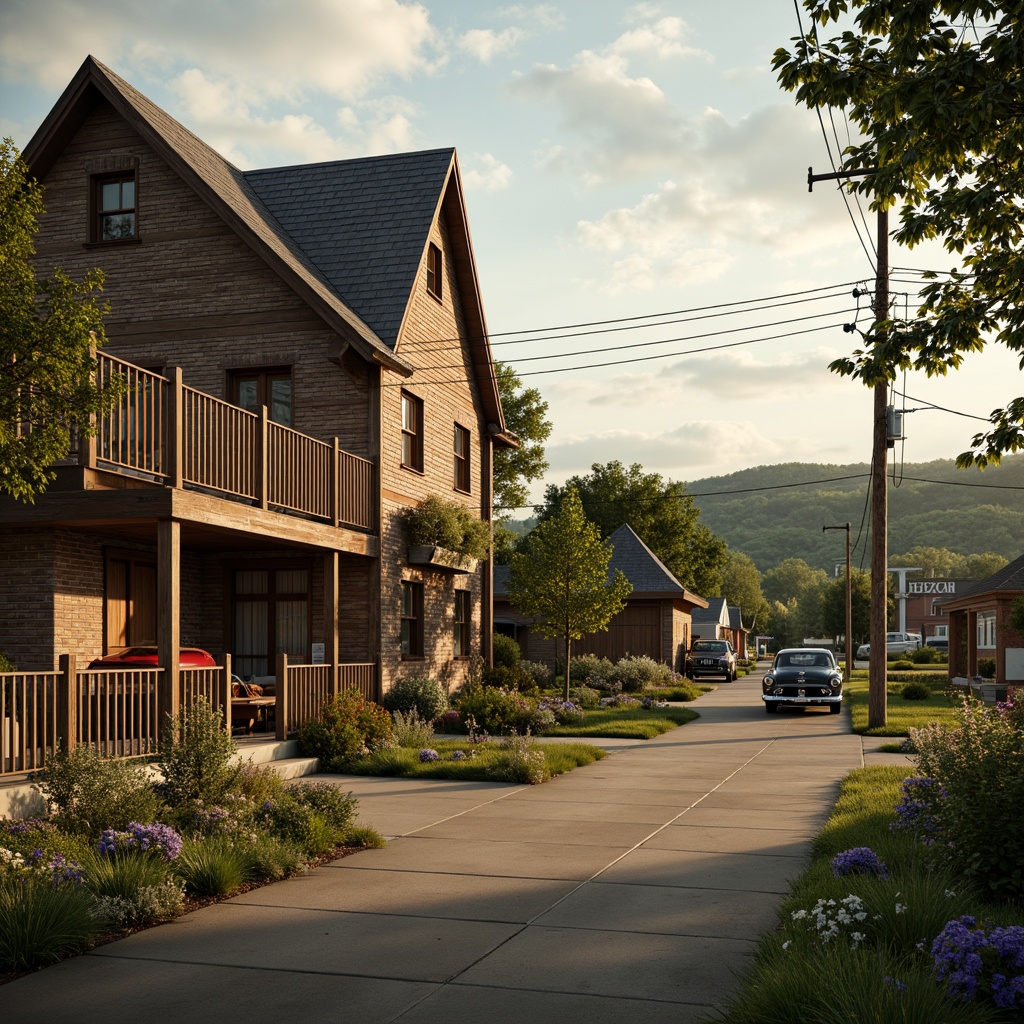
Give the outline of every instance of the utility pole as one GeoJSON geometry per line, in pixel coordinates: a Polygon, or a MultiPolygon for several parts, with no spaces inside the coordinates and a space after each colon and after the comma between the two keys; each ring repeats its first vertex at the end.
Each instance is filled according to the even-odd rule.
{"type": "MultiPolygon", "coordinates": [[[[872,654],[869,665],[868,727],[873,728],[884,727],[887,720],[886,680],[887,584],[887,462],[888,440],[886,408],[888,385],[884,379],[874,386],[871,478],[871,597],[869,638],[872,654]]],[[[888,217],[886,209],[879,209],[877,216],[877,245],[873,336],[877,335],[878,325],[888,318],[889,296],[888,217]]],[[[812,191],[814,181],[847,179],[876,173],[877,167],[816,175],[808,168],[808,190],[812,191]]]]}
{"type": "Polygon", "coordinates": [[[851,525],[848,521],[844,526],[823,526],[822,531],[844,529],[846,533],[845,542],[845,664],[844,681],[849,683],[853,666],[852,629],[852,593],[851,570],[851,525]]]}

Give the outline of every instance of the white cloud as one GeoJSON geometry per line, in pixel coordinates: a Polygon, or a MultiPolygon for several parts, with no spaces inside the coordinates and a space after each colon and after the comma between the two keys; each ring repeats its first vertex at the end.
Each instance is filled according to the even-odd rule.
{"type": "Polygon", "coordinates": [[[358,98],[384,77],[431,73],[439,65],[438,38],[425,5],[387,0],[305,0],[298,8],[270,0],[251,0],[245,5],[184,0],[177,3],[141,4],[120,0],[91,0],[90,4],[66,2],[43,18],[38,0],[11,0],[5,6],[0,58],[11,77],[30,78],[47,89],[62,86],[89,52],[138,85],[181,64],[207,67],[214,78],[229,78],[245,90],[254,106],[269,98],[297,98],[308,87],[342,99],[358,98]]]}
{"type": "Polygon", "coordinates": [[[488,152],[477,158],[476,165],[463,173],[463,180],[467,190],[477,189],[493,192],[503,190],[509,186],[513,175],[512,169],[488,152]]]}
{"type": "Polygon", "coordinates": [[[672,165],[690,141],[686,123],[658,86],[648,77],[629,77],[627,60],[618,54],[603,55],[584,50],[567,70],[553,65],[539,65],[512,81],[512,93],[554,104],[561,110],[560,127],[584,140],[578,149],[555,148],[548,152],[546,162],[550,167],[571,171],[592,185],[646,174],[660,166],[672,165]]]}
{"type": "Polygon", "coordinates": [[[666,60],[676,58],[699,57],[710,62],[713,58],[708,52],[692,46],[687,41],[690,32],[689,27],[680,17],[664,17],[627,32],[615,40],[609,47],[610,52],[626,55],[634,54],[653,57],[660,60],[666,60]]]}
{"type": "Polygon", "coordinates": [[[594,463],[605,463],[616,459],[626,464],[640,462],[647,471],[653,471],[675,480],[690,480],[706,475],[723,465],[753,464],[754,459],[762,463],[807,456],[818,449],[797,435],[791,438],[769,437],[752,421],[693,420],[670,431],[653,433],[631,430],[617,430],[583,436],[574,436],[549,444],[546,449],[552,476],[559,483],[573,474],[586,473],[594,463]]]}
{"type": "Polygon", "coordinates": [[[643,395],[644,408],[650,409],[677,407],[683,395],[689,401],[695,401],[699,393],[719,398],[727,386],[729,400],[777,402],[781,393],[822,395],[827,390],[849,388],[849,382],[828,371],[828,364],[840,354],[839,350],[820,347],[810,351],[781,353],[774,357],[761,359],[749,352],[732,350],[727,353],[696,355],[671,363],[667,362],[656,372],[625,372],[596,383],[585,400],[592,406],[635,408],[637,395],[643,395]]]}
{"type": "Polygon", "coordinates": [[[566,16],[560,9],[552,5],[543,4],[530,6],[517,4],[503,7],[496,12],[499,16],[528,23],[531,27],[548,31],[556,31],[562,29],[566,23],[566,16]]]}
{"type": "Polygon", "coordinates": [[[496,55],[513,50],[525,37],[525,33],[517,27],[511,26],[499,31],[484,29],[472,29],[459,36],[457,43],[459,48],[475,57],[483,63],[489,63],[496,55]]]}

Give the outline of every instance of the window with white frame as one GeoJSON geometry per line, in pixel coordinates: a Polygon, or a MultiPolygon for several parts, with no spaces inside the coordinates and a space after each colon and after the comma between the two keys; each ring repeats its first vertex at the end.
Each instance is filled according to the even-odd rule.
{"type": "Polygon", "coordinates": [[[994,609],[977,613],[977,649],[994,649],[996,645],[995,636],[996,615],[994,609]]]}

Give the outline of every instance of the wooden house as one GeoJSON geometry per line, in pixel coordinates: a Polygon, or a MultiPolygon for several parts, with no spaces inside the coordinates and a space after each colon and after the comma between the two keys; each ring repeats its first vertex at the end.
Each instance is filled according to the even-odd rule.
{"type": "MultiPolygon", "coordinates": [[[[492,449],[516,443],[504,428],[456,156],[452,148],[245,172],[231,164],[112,71],[88,57],[22,153],[31,173],[45,188],[35,261],[42,276],[59,267],[76,278],[99,266],[110,306],[97,373],[126,379],[129,394],[59,469],[58,480],[32,505],[0,499],[0,649],[22,672],[56,670],[62,655],[78,665],[133,645],[156,644],[162,670],[177,679],[180,647],[201,646],[242,676],[276,676],[283,656],[313,693],[355,684],[373,697],[407,674],[460,683],[473,654],[488,656],[491,631],[490,566],[408,550],[401,515],[432,493],[490,520],[492,449]]],[[[164,679],[167,706],[178,704],[179,686],[164,679]]]]}

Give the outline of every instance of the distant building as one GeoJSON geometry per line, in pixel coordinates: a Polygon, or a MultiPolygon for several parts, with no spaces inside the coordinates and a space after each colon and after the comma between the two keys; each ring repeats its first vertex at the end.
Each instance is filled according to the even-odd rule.
{"type": "MultiPolygon", "coordinates": [[[[705,599],[688,591],[628,525],[623,525],[608,538],[614,550],[609,566],[609,577],[620,569],[634,587],[624,609],[612,618],[608,630],[589,635],[573,643],[573,655],[592,654],[616,661],[627,655],[646,655],[682,673],[691,637],[697,635],[690,620],[709,605],[705,599]]],[[[562,642],[542,637],[532,628],[536,621],[522,614],[510,604],[507,595],[508,566],[494,566],[494,631],[514,637],[519,643],[525,659],[552,664],[564,654],[562,642]]]]}

